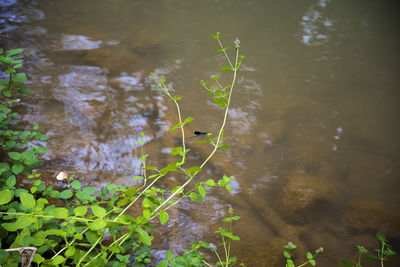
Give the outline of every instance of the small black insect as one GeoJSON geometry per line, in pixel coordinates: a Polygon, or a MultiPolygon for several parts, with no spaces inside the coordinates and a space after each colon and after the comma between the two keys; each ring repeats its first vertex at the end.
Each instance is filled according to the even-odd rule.
{"type": "Polygon", "coordinates": [[[208,134],[209,133],[205,132],[196,131],[194,132],[195,136],[190,137],[193,138],[201,136],[204,136],[208,134]]]}

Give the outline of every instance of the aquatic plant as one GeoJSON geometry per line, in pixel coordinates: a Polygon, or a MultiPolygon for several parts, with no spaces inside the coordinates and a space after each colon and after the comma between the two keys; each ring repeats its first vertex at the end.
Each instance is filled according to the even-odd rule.
{"type": "MultiPolygon", "coordinates": [[[[37,162],[36,156],[47,151],[47,148],[34,147],[30,142],[33,138],[46,139],[36,129],[33,133],[25,131],[10,139],[4,139],[3,151],[14,148],[21,148],[28,143],[32,152],[9,152],[9,157],[16,163],[7,169],[7,162],[2,165],[1,171],[7,179],[1,186],[0,202],[1,248],[7,248],[0,250],[0,265],[17,266],[22,257],[24,264],[34,263],[45,266],[73,265],[80,266],[145,266],[151,262],[151,248],[153,238],[150,233],[156,229],[149,223],[157,217],[162,225],[169,221],[169,210],[187,197],[196,202],[203,201],[210,187],[223,187],[230,191],[232,190],[230,183],[235,177],[225,175],[217,181],[210,179],[193,184],[197,175],[219,149],[229,148],[224,132],[233,91],[240,66],[244,57],[239,54],[240,42],[237,38],[234,42],[235,50],[233,61],[228,56],[229,47],[222,46],[221,37],[219,33],[213,36],[217,41],[220,48],[216,53],[223,54],[228,64],[219,70],[232,72],[231,82],[227,85],[223,86],[218,77],[213,75],[211,85],[203,81],[201,83],[211,97],[213,102],[224,110],[224,116],[220,127],[214,138],[210,132],[206,134],[207,139],[195,142],[210,144],[213,148],[208,157],[198,166],[188,166],[186,161],[189,150],[186,146],[184,126],[194,120],[191,116],[183,119],[179,106],[180,96],[174,96],[164,77],[150,74],[159,89],[175,103],[179,121],[171,128],[171,132],[180,129],[182,145],[171,149],[171,155],[177,157],[175,161],[162,168],[145,165],[149,155],[144,153],[144,134],[142,126],[136,129],[139,136],[141,169],[142,173],[131,180],[138,180],[139,185],[130,187],[110,184],[98,190],[94,187],[82,187],[81,183],[73,177],[67,177],[63,189],[57,190],[40,180],[40,174],[34,172],[28,177],[34,181],[27,189],[15,187],[15,175],[31,173],[37,162]],[[162,189],[156,185],[159,180],[174,172],[186,175],[185,183],[169,189],[162,189]],[[135,217],[126,212],[134,205],[141,206],[141,213],[135,217]],[[22,256],[26,251],[31,256],[22,256]],[[12,141],[16,143],[13,148],[12,141]]],[[[216,254],[218,260],[215,265],[230,266],[238,260],[230,255],[231,241],[240,239],[231,232],[232,222],[240,218],[233,215],[233,210],[229,209],[230,216],[223,220],[229,224],[229,230],[221,228],[215,232],[221,235],[222,241],[217,246],[201,241],[192,243],[192,249],[184,251],[184,255],[176,256],[169,252],[165,255],[166,259],[160,262],[157,266],[212,266],[198,249],[209,248],[216,254]],[[220,256],[219,249],[223,249],[224,257],[220,256]]],[[[1,87],[5,100],[15,104],[15,100],[10,100],[13,88],[18,89],[20,93],[28,93],[18,84],[26,81],[26,76],[15,72],[21,66],[23,60],[15,60],[11,57],[20,54],[23,50],[10,50],[0,59],[6,67],[6,74],[11,74],[6,82],[2,81],[1,87]]],[[[17,115],[9,115],[10,111],[5,104],[1,114],[5,118],[3,123],[6,134],[17,115]]]]}
{"type": "MultiPolygon", "coordinates": [[[[288,242],[288,244],[284,246],[285,250],[283,254],[286,260],[286,267],[294,267],[296,266],[293,260],[292,258],[292,254],[290,252],[296,249],[297,247],[296,245],[291,242],[288,242]]],[[[297,267],[300,267],[305,266],[309,264],[313,266],[316,266],[316,261],[315,259],[317,255],[323,252],[323,248],[321,247],[314,252],[315,253],[307,252],[306,255],[307,261],[299,265],[297,265],[297,267]]]]}
{"type": "Polygon", "coordinates": [[[387,239],[385,235],[380,231],[378,231],[376,235],[376,237],[381,244],[381,247],[373,250],[376,252],[376,255],[371,254],[367,254],[368,250],[364,247],[360,245],[357,245],[358,256],[358,260],[356,261],[342,260],[342,263],[346,265],[348,267],[362,267],[362,263],[361,262],[364,254],[367,260],[372,261],[379,262],[379,265],[382,267],[384,266],[384,262],[390,260],[390,257],[396,255],[396,252],[394,252],[392,246],[389,244],[387,239]]]}

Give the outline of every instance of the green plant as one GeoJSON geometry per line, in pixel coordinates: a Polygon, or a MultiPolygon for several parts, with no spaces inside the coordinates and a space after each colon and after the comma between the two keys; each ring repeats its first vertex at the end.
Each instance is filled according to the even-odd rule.
{"type": "MultiPolygon", "coordinates": [[[[34,173],[28,177],[34,180],[28,189],[14,187],[15,183],[7,182],[0,193],[1,247],[11,249],[31,246],[38,249],[32,261],[38,265],[47,266],[72,265],[81,266],[145,266],[150,262],[152,237],[149,233],[156,229],[148,223],[157,217],[162,225],[169,220],[168,210],[187,197],[196,202],[203,200],[209,187],[217,186],[232,190],[230,183],[234,178],[225,175],[217,181],[210,179],[192,184],[196,176],[218,150],[229,147],[225,142],[224,131],[233,90],[243,56],[239,55],[240,41],[235,39],[235,60],[231,61],[227,53],[229,47],[223,47],[218,33],[214,36],[221,48],[218,52],[224,55],[228,63],[221,71],[232,71],[232,79],[230,84],[223,87],[216,76],[212,77],[213,83],[209,86],[202,80],[202,84],[213,98],[214,102],[225,110],[223,120],[216,137],[212,138],[210,133],[207,140],[197,141],[212,144],[213,150],[200,166],[186,166],[186,155],[190,150],[186,148],[184,125],[193,121],[192,117],[182,118],[178,101],[182,98],[171,95],[172,89],[167,86],[165,78],[151,75],[157,85],[176,105],[179,121],[171,130],[181,129],[182,145],[172,149],[171,154],[177,157],[175,161],[162,168],[145,165],[149,155],[144,153],[144,135],[142,126],[136,129],[139,137],[141,169],[142,175],[132,178],[139,181],[141,185],[131,187],[109,184],[99,190],[93,187],[83,187],[79,181],[69,177],[66,186],[57,190],[40,180],[40,174],[34,173]],[[184,175],[188,178],[183,184],[170,189],[163,189],[157,186],[157,182],[173,171],[184,175]],[[140,214],[131,215],[126,212],[134,205],[141,205],[140,214]]],[[[16,69],[22,61],[14,61],[8,57],[19,54],[21,49],[7,54],[7,72],[10,76],[5,90],[7,98],[14,87],[20,89],[18,83],[26,80],[26,76],[14,75],[16,69]]],[[[16,163],[10,169],[4,168],[3,174],[8,175],[7,171],[17,169],[17,174],[30,173],[32,166],[26,161],[25,152],[9,154],[16,163]],[[18,164],[26,164],[29,168],[22,171],[18,164]]],[[[230,232],[221,228],[218,232],[222,237],[223,241],[220,245],[224,247],[226,261],[219,260],[220,265],[228,266],[236,260],[230,257],[230,241],[238,239],[230,232]]],[[[20,259],[19,255],[0,249],[0,264],[14,266],[20,259]]],[[[205,261],[196,262],[196,257],[201,257],[195,247],[190,253],[182,256],[184,258],[192,257],[192,266],[201,266],[205,261]]],[[[37,153],[45,152],[45,149],[33,148],[30,155],[36,159],[37,153]]],[[[229,223],[239,217],[228,217],[229,223]]],[[[183,258],[176,257],[174,261],[178,267],[178,261],[183,258]]],[[[45,138],[39,134],[33,137],[45,138]]]]}
{"type": "MultiPolygon", "coordinates": [[[[290,252],[297,248],[297,246],[291,242],[288,243],[288,244],[283,247],[286,249],[283,254],[286,260],[286,267],[295,267],[294,261],[292,260],[292,256],[290,252]]],[[[297,265],[297,267],[301,267],[306,265],[309,264],[313,266],[316,266],[316,261],[315,259],[318,254],[324,251],[322,247],[320,247],[312,254],[311,252],[307,252],[306,255],[307,261],[299,265],[297,265]]]]}
{"type": "MultiPolygon", "coordinates": [[[[220,234],[221,236],[221,242],[217,246],[213,244],[202,241],[195,242],[191,242],[192,249],[188,250],[185,250],[183,255],[179,256],[175,256],[172,252],[168,251],[166,252],[165,257],[166,259],[158,263],[156,267],[166,267],[171,266],[175,267],[184,266],[207,266],[212,267],[213,265],[205,260],[205,255],[198,250],[203,249],[209,249],[216,255],[217,259],[215,266],[233,266],[237,261],[237,257],[230,257],[231,245],[231,241],[236,241],[241,239],[232,233],[232,222],[240,219],[240,216],[233,216],[233,209],[229,207],[229,214],[230,216],[223,219],[224,222],[229,223],[229,230],[220,227],[215,233],[220,234]],[[219,248],[222,248],[225,258],[221,257],[220,253],[218,252],[219,248]]],[[[239,266],[245,266],[242,262],[239,266]]]]}
{"type": "Polygon", "coordinates": [[[365,258],[368,260],[378,262],[381,267],[383,267],[385,261],[390,260],[390,257],[396,255],[396,252],[393,252],[391,244],[390,246],[386,237],[382,232],[378,231],[376,235],[377,239],[381,243],[381,247],[378,249],[373,249],[376,253],[376,255],[368,254],[367,255],[368,251],[365,247],[358,245],[356,246],[358,251],[358,261],[356,261],[342,260],[342,263],[349,267],[362,267],[362,262],[361,264],[362,257],[365,253],[366,254],[365,258]]]}
{"type": "Polygon", "coordinates": [[[41,162],[36,157],[47,152],[48,148],[33,145],[31,141],[38,140],[47,140],[47,137],[41,134],[38,130],[38,126],[34,124],[33,131],[23,131],[16,129],[18,122],[19,114],[12,109],[20,100],[14,96],[18,94],[23,95],[30,94],[33,92],[23,88],[23,84],[28,80],[24,73],[17,73],[17,71],[22,65],[23,59],[16,59],[24,50],[18,49],[6,51],[0,50],[0,66],[4,69],[4,73],[9,78],[0,80],[0,149],[2,153],[2,161],[0,164],[0,179],[10,187],[14,186],[15,182],[15,175],[22,174],[28,174],[32,172],[33,168],[40,166],[41,162]],[[7,159],[3,152],[8,152],[7,159]]]}

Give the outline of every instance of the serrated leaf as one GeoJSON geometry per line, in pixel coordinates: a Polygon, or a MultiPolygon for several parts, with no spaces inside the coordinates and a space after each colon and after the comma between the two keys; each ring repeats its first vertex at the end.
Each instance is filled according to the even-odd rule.
{"type": "Polygon", "coordinates": [[[30,194],[25,192],[21,192],[20,197],[20,198],[22,205],[29,209],[33,209],[36,205],[36,201],[33,196],[33,195],[30,194]]]}
{"type": "Polygon", "coordinates": [[[105,216],[107,212],[104,208],[101,207],[96,205],[92,205],[91,207],[92,213],[93,211],[94,216],[101,218],[105,216]]]}

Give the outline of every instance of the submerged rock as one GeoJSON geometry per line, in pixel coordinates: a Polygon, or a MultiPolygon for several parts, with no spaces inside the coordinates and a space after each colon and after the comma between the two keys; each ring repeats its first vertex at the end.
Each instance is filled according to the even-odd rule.
{"type": "Polygon", "coordinates": [[[271,238],[268,243],[254,244],[254,243],[246,245],[247,250],[244,253],[242,250],[242,255],[239,255],[239,262],[242,262],[249,266],[267,267],[272,266],[284,266],[284,259],[283,255],[284,247],[288,242],[288,241],[281,238],[271,238]]]}
{"type": "Polygon", "coordinates": [[[282,217],[285,217],[291,220],[298,221],[303,220],[307,213],[309,215],[319,202],[325,200],[333,199],[336,189],[336,185],[330,180],[316,176],[304,173],[292,173],[289,177],[287,184],[283,186],[281,193],[277,200],[276,206],[282,217]]]}
{"type": "Polygon", "coordinates": [[[343,224],[348,228],[356,230],[362,230],[383,231],[390,238],[400,238],[400,218],[399,209],[393,205],[379,200],[360,200],[351,202],[344,210],[342,217],[343,224]]]}

